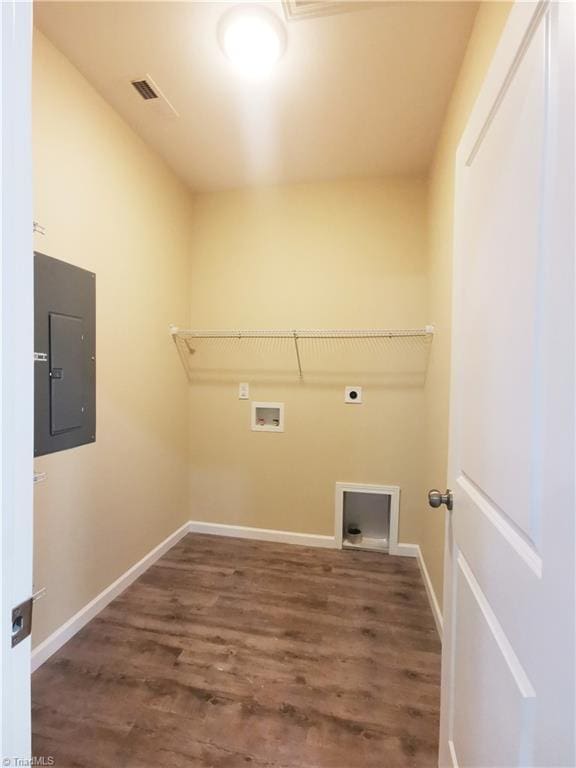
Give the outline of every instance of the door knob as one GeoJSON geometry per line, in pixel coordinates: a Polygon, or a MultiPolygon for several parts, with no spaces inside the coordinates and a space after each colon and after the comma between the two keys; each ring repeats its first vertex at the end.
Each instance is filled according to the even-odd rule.
{"type": "Polygon", "coordinates": [[[428,501],[431,508],[439,508],[442,504],[446,505],[447,509],[451,511],[453,508],[453,494],[448,488],[444,494],[434,488],[428,492],[428,501]]]}

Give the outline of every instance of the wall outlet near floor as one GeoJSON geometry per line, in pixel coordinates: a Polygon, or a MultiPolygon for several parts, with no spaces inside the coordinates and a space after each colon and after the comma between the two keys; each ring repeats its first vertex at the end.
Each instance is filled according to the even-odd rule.
{"type": "Polygon", "coordinates": [[[240,383],[239,386],[238,395],[239,399],[246,400],[250,398],[249,383],[240,383]]]}
{"type": "Polygon", "coordinates": [[[346,386],[345,389],[345,403],[354,404],[362,404],[362,387],[356,386],[346,386]]]}

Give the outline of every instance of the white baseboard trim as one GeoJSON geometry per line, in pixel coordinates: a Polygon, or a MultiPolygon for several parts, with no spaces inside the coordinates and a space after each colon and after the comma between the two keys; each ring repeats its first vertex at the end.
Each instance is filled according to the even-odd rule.
{"type": "MultiPolygon", "coordinates": [[[[334,536],[301,533],[197,521],[188,521],[153,549],[48,637],[33,650],[31,656],[31,667],[32,673],[37,669],[83,627],[180,540],[189,533],[207,534],[230,537],[325,548],[336,548],[337,544],[334,536]]],[[[419,544],[396,544],[391,547],[390,555],[413,557],[417,558],[440,638],[442,638],[442,617],[419,544]]]]}
{"type": "Polygon", "coordinates": [[[389,554],[395,556],[418,557],[419,547],[417,544],[401,543],[396,544],[391,544],[389,554]]]}
{"type": "Polygon", "coordinates": [[[33,672],[39,667],[114,599],[189,532],[189,523],[186,523],[178,529],[148,553],[138,562],[129,569],[36,647],[31,653],[31,671],[33,672]]]}
{"type": "Polygon", "coordinates": [[[189,533],[196,533],[257,540],[324,548],[336,548],[336,543],[334,536],[315,534],[308,534],[286,531],[214,523],[199,521],[189,521],[189,533]]]}
{"type": "Polygon", "coordinates": [[[429,601],[440,640],[443,638],[443,619],[439,604],[429,575],[421,549],[419,545],[414,545],[417,549],[417,558],[429,601]]]}
{"type": "Polygon", "coordinates": [[[456,754],[453,740],[449,740],[448,742],[449,750],[450,757],[452,765],[452,768],[459,768],[458,762],[456,754]]]}

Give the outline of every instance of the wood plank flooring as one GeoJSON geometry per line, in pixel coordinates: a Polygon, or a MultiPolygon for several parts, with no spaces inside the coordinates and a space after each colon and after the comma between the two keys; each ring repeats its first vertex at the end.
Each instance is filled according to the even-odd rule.
{"type": "Polygon", "coordinates": [[[416,560],[365,552],[328,550],[189,534],[62,648],[33,675],[33,747],[35,756],[53,756],[57,768],[406,768],[436,766],[439,707],[440,646],[416,560]]]}

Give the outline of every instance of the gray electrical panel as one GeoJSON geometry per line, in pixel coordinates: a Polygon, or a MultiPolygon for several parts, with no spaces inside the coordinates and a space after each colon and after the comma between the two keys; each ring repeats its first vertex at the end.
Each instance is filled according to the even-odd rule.
{"type": "Polygon", "coordinates": [[[34,361],[35,371],[35,434],[34,455],[38,456],[63,450],[95,441],[96,430],[95,390],[95,277],[93,273],[39,253],[34,252],[35,336],[34,361]]]}

